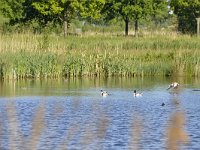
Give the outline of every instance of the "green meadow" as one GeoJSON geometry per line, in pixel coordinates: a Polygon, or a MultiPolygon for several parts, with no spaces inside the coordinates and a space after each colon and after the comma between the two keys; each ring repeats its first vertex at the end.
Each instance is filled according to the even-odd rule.
{"type": "Polygon", "coordinates": [[[132,36],[127,37],[120,35],[119,36],[115,35],[100,34],[88,35],[77,35],[79,36],[70,35],[65,38],[60,36],[45,34],[37,34],[28,33],[24,34],[0,34],[0,78],[5,79],[44,78],[76,77],[91,76],[122,76],[126,77],[145,76],[200,76],[200,38],[193,36],[172,34],[160,35],[147,35],[136,38],[132,36]]]}

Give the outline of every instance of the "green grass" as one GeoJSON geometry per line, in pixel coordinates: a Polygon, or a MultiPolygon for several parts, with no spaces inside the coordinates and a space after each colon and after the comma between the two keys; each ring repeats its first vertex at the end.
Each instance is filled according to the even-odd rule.
{"type": "Polygon", "coordinates": [[[103,35],[95,35],[69,36],[65,38],[53,35],[36,35],[29,33],[25,34],[0,35],[0,74],[1,78],[57,78],[65,76],[66,77],[89,76],[158,76],[156,75],[165,76],[199,76],[200,72],[199,62],[200,60],[200,51],[199,53],[200,45],[199,38],[187,36],[169,35],[163,36],[159,35],[142,37],[137,38],[131,37],[103,35]]]}

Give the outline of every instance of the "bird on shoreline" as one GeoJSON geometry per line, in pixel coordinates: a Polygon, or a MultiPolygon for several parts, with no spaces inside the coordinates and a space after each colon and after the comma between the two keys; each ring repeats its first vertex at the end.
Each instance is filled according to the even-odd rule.
{"type": "Polygon", "coordinates": [[[135,91],[134,89],[133,96],[136,97],[141,97],[142,95],[142,93],[137,93],[136,89],[135,91]]]}
{"type": "Polygon", "coordinates": [[[104,97],[108,96],[109,95],[107,91],[105,91],[101,90],[101,96],[104,97]]]}
{"type": "Polygon", "coordinates": [[[174,82],[170,84],[167,89],[168,90],[172,88],[174,89],[178,88],[178,87],[180,84],[176,82],[174,82]]]}

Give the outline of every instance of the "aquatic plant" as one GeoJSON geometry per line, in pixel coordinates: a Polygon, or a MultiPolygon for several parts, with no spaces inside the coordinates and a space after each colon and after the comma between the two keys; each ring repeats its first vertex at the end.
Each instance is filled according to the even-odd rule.
{"type": "Polygon", "coordinates": [[[153,76],[157,75],[164,76],[199,76],[200,71],[199,64],[200,59],[199,46],[200,48],[199,38],[187,36],[158,36],[160,35],[135,38],[131,37],[101,35],[91,36],[84,35],[80,36],[69,36],[65,38],[54,35],[38,35],[29,33],[27,34],[0,35],[0,74],[1,78],[14,78],[18,79],[25,78],[57,78],[61,77],[94,76],[153,76]]]}

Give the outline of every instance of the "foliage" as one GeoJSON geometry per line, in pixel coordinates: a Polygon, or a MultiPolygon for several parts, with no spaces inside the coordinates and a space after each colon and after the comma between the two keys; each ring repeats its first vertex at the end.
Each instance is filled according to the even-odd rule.
{"type": "Polygon", "coordinates": [[[135,35],[137,36],[139,28],[139,24],[142,22],[148,23],[153,21],[157,28],[157,26],[166,22],[172,20],[174,15],[169,15],[169,11],[167,7],[169,5],[168,2],[170,2],[171,8],[178,17],[178,28],[180,32],[187,33],[194,33],[196,30],[196,18],[200,16],[200,0],[131,0],[133,1],[127,0],[39,0],[0,0],[0,11],[5,17],[9,19],[9,23],[14,26],[20,30],[19,25],[25,28],[29,26],[35,30],[39,29],[40,32],[44,28],[51,26],[53,27],[64,26],[64,35],[68,34],[68,30],[74,18],[75,19],[82,20],[90,22],[91,24],[108,25],[108,22],[119,22],[123,21],[125,25],[125,34],[128,35],[129,29],[129,25],[134,22],[135,35]]]}
{"type": "Polygon", "coordinates": [[[163,1],[149,0],[135,0],[131,1],[127,0],[110,0],[108,1],[107,1],[103,10],[105,11],[108,17],[106,18],[112,19],[118,17],[116,18],[121,18],[124,20],[125,24],[125,34],[128,35],[128,28],[129,22],[133,20],[135,22],[134,26],[135,30],[135,34],[137,37],[138,29],[138,24],[141,19],[145,19],[148,17],[153,16],[155,21],[157,17],[158,19],[160,15],[160,19],[163,18],[164,14],[166,13],[167,5],[166,1],[162,0],[163,1]]]}
{"type": "Polygon", "coordinates": [[[1,52],[0,59],[0,76],[3,78],[28,78],[57,78],[65,76],[69,77],[86,76],[149,76],[147,75],[156,76],[200,76],[200,57],[199,48],[200,46],[199,39],[195,37],[183,36],[172,37],[171,35],[167,36],[139,37],[134,39],[131,37],[124,38],[123,36],[113,37],[115,36],[97,36],[99,35],[91,36],[68,36],[67,43],[65,38],[48,35],[18,34],[14,35],[1,35],[0,42],[1,47],[0,52],[1,52]]]}
{"type": "Polygon", "coordinates": [[[169,11],[167,7],[168,3],[166,0],[153,0],[151,17],[157,27],[160,23],[161,24],[166,21],[169,17],[169,15],[168,11],[169,11]]]}
{"type": "Polygon", "coordinates": [[[23,4],[25,0],[9,0],[5,1],[1,0],[0,3],[0,9],[4,16],[7,16],[5,17],[10,18],[10,19],[12,23],[14,22],[18,22],[22,17],[23,19],[23,4]]]}
{"type": "Polygon", "coordinates": [[[105,0],[83,0],[82,3],[82,4],[80,8],[80,15],[84,18],[88,18],[86,19],[91,20],[91,22],[101,19],[102,16],[101,11],[103,9],[105,2],[105,0]]]}
{"type": "Polygon", "coordinates": [[[171,7],[173,8],[174,12],[178,17],[178,30],[182,32],[183,33],[195,33],[196,31],[196,18],[199,17],[200,17],[200,1],[198,0],[171,0],[171,7]]]}
{"type": "Polygon", "coordinates": [[[42,15],[43,15],[45,19],[47,17],[48,19],[46,23],[46,24],[50,22],[50,21],[59,22],[63,24],[64,24],[64,35],[68,34],[67,33],[67,29],[71,20],[75,17],[75,13],[80,4],[79,5],[79,0],[72,0],[74,1],[68,0],[59,0],[61,1],[53,0],[43,0],[41,1],[36,1],[32,3],[32,6],[42,15]]]}

